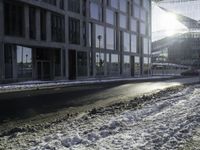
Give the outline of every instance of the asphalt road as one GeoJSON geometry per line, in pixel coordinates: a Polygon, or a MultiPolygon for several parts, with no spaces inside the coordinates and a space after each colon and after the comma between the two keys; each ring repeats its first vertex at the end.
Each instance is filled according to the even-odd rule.
{"type": "Polygon", "coordinates": [[[27,118],[41,114],[59,111],[65,108],[81,106],[85,106],[89,105],[91,109],[91,107],[102,107],[110,104],[121,101],[130,100],[137,96],[157,91],[165,89],[170,87],[179,86],[183,84],[197,83],[200,80],[197,78],[186,78],[182,79],[178,79],[163,81],[157,81],[136,83],[132,82],[119,82],[99,84],[76,86],[77,87],[56,88],[49,90],[28,91],[22,92],[2,94],[0,96],[0,123],[8,119],[12,119],[27,118]]]}

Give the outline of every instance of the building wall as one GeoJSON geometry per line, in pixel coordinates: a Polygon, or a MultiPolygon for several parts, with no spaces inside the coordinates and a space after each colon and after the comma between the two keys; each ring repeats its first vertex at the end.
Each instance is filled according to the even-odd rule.
{"type": "MultiPolygon", "coordinates": [[[[73,80],[74,79],[104,76],[136,76],[147,75],[151,58],[150,52],[151,32],[151,16],[150,12],[151,6],[150,0],[129,0],[125,1],[109,0],[83,0],[71,1],[72,2],[77,2],[73,4],[68,1],[62,0],[49,1],[51,4],[40,1],[32,0],[18,0],[14,1],[6,0],[0,0],[0,59],[1,63],[0,68],[0,80],[5,80],[5,61],[4,59],[5,45],[19,45],[25,48],[23,49],[32,48],[32,79],[38,80],[38,62],[36,54],[37,49],[45,49],[46,51],[50,51],[54,54],[53,49],[58,55],[59,61],[56,65],[56,56],[52,56],[49,60],[50,64],[52,64],[51,79],[68,79],[71,75],[73,80]],[[4,12],[4,6],[6,2],[16,3],[23,7],[24,25],[22,36],[9,35],[4,28],[5,21],[4,12]],[[46,16],[46,22],[42,27],[40,23],[44,21],[41,14],[43,11],[46,16]],[[31,12],[34,12],[32,17],[35,18],[35,26],[30,21],[30,16],[31,12]],[[55,68],[58,63],[59,67],[59,76],[55,76],[55,68]],[[43,33],[45,27],[46,29],[46,39],[43,33]],[[102,35],[100,41],[97,39],[98,35],[102,35]],[[59,20],[58,18],[64,18],[64,22],[59,20]],[[63,8],[59,6],[64,1],[63,8]],[[58,33],[53,36],[55,29],[58,33]],[[116,2],[118,2],[118,6],[114,7],[116,2]],[[112,37],[114,42],[112,47],[112,37]],[[71,62],[69,61],[75,61],[75,64],[71,62]],[[62,25],[64,23],[64,30],[62,26],[62,25]],[[64,39],[60,37],[64,35],[64,39]],[[138,68],[138,73],[135,72],[138,68]],[[34,32],[30,32],[34,29],[34,32]]],[[[26,80],[28,79],[18,78],[18,74],[20,63],[15,60],[20,58],[13,49],[13,71],[11,80],[26,80]]],[[[24,66],[28,65],[27,61],[24,66]]]]}

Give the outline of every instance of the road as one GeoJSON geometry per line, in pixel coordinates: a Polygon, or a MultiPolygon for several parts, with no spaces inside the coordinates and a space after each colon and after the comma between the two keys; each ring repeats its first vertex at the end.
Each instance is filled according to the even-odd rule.
{"type": "Polygon", "coordinates": [[[198,78],[186,78],[182,79],[177,79],[164,81],[144,82],[139,83],[131,82],[119,82],[99,84],[88,85],[72,87],[60,88],[56,88],[49,90],[27,91],[14,93],[0,94],[0,122],[11,119],[27,118],[43,114],[59,111],[65,108],[81,106],[85,106],[84,109],[91,109],[91,107],[105,106],[116,102],[130,100],[137,96],[153,92],[175,86],[180,86],[178,85],[193,83],[198,82],[198,78]]]}

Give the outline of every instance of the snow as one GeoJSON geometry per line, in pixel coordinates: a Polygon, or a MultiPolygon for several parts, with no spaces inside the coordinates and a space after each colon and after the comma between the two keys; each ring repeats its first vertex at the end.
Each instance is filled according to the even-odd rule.
{"type": "Polygon", "coordinates": [[[29,81],[16,83],[8,84],[0,84],[0,93],[14,92],[21,91],[33,90],[44,89],[52,88],[57,87],[69,86],[73,86],[85,84],[103,83],[111,82],[124,81],[136,81],[147,80],[164,79],[169,79],[173,77],[174,76],[154,76],[150,77],[132,78],[109,78],[105,79],[103,78],[99,78],[88,80],[84,80],[70,81],[66,80],[52,81],[29,81]]]}
{"type": "MultiPolygon", "coordinates": [[[[152,96],[152,99],[144,102],[140,107],[127,109],[118,105],[102,108],[95,111],[87,112],[71,119],[60,122],[52,125],[50,129],[44,130],[42,134],[37,132],[32,135],[29,133],[25,133],[17,134],[13,139],[9,136],[4,137],[0,137],[0,143],[12,143],[12,140],[18,144],[16,149],[22,149],[23,145],[25,149],[36,150],[87,150],[98,149],[102,150],[107,149],[115,149],[122,150],[120,149],[149,150],[167,150],[171,149],[175,150],[183,147],[193,135],[194,132],[200,122],[200,85],[192,85],[175,92],[169,93],[163,92],[164,95],[156,97],[152,96]],[[120,110],[119,113],[116,109],[120,110]]],[[[125,103],[127,106],[132,101],[125,103]]],[[[1,144],[0,145],[1,150],[1,144]]]]}

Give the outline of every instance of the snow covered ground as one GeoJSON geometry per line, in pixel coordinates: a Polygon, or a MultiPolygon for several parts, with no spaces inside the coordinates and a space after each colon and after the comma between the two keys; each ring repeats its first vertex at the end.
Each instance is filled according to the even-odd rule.
{"type": "Polygon", "coordinates": [[[115,104],[111,106],[103,108],[95,109],[91,111],[80,114],[75,117],[57,122],[50,125],[39,132],[34,128],[29,132],[25,129],[18,130],[14,135],[0,135],[0,149],[15,149],[46,150],[89,150],[98,149],[102,150],[107,149],[115,149],[122,150],[120,149],[143,150],[169,150],[184,149],[185,144],[192,138],[200,122],[200,85],[195,85],[182,88],[177,91],[171,90],[172,91],[161,92],[160,94],[140,97],[128,102],[124,103],[115,104]]]}

